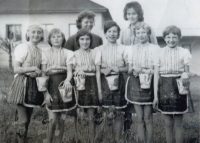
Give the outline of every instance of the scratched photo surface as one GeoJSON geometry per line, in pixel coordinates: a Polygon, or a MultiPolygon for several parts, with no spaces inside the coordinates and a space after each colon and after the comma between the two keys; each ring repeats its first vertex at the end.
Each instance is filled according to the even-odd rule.
{"type": "MultiPolygon", "coordinates": [[[[104,32],[104,25],[106,21],[111,20],[116,22],[119,26],[121,30],[117,43],[122,44],[128,47],[133,44],[127,44],[123,43],[123,31],[130,28],[130,22],[124,19],[124,8],[126,4],[135,0],[16,0],[0,0],[0,143],[22,143],[19,141],[31,143],[48,143],[47,138],[47,133],[49,124],[47,109],[43,106],[34,108],[31,117],[26,140],[19,140],[18,132],[19,120],[17,109],[17,105],[8,103],[7,99],[11,91],[11,87],[14,79],[15,48],[20,44],[27,42],[27,30],[31,24],[39,25],[43,30],[43,40],[36,45],[45,53],[51,49],[48,36],[51,30],[58,27],[64,34],[66,41],[75,35],[79,30],[76,24],[77,17],[81,11],[90,10],[95,13],[94,23],[90,32],[94,35],[100,37],[101,41],[99,45],[92,48],[94,48],[107,43],[109,40],[104,32]]],[[[144,22],[148,24],[152,30],[157,44],[160,48],[164,48],[166,43],[163,37],[163,31],[167,26],[174,25],[181,29],[181,38],[178,45],[189,50],[192,56],[189,67],[190,77],[190,96],[193,104],[194,112],[183,114],[183,126],[182,130],[184,143],[200,143],[200,127],[199,123],[200,99],[200,38],[200,0],[136,0],[142,7],[144,22]]],[[[89,129],[90,119],[84,110],[79,107],[77,114],[80,113],[76,118],[69,112],[65,111],[61,117],[64,123],[64,130],[62,139],[63,143],[90,143],[90,134],[89,129]]],[[[100,108],[93,114],[93,121],[96,127],[94,143],[110,143],[115,141],[115,130],[112,129],[115,125],[114,120],[120,118],[121,122],[126,122],[128,119],[124,116],[126,109],[122,110],[119,118],[116,112],[113,118],[109,121],[109,112],[112,117],[111,106],[104,116],[104,109],[100,108]]],[[[166,143],[164,118],[158,110],[153,110],[153,143],[166,143]]],[[[139,142],[137,131],[137,115],[135,112],[131,114],[132,123],[129,130],[125,130],[125,126],[122,125],[120,137],[118,142],[123,143],[135,143],[139,142]]],[[[55,131],[53,142],[59,143],[60,128],[57,124],[55,131]]],[[[124,75],[124,88],[127,81],[127,75],[124,75]]],[[[94,46],[97,41],[93,37],[94,46]]],[[[127,36],[131,40],[130,32],[127,36]]],[[[172,137],[172,141],[175,142],[175,137],[172,137]]],[[[74,42],[71,38],[71,45],[74,42]]],[[[65,48],[69,47],[66,43],[65,48]]],[[[69,49],[74,51],[74,49],[69,49]]]]}

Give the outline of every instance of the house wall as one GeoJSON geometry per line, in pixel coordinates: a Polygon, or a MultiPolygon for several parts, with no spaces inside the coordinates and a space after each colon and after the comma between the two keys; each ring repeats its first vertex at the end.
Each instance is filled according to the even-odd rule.
{"type": "MultiPolygon", "coordinates": [[[[0,14],[0,37],[5,38],[6,36],[6,25],[22,24],[22,42],[26,42],[26,40],[25,36],[28,26],[32,23],[49,24],[53,24],[54,29],[55,28],[60,28],[64,33],[67,40],[69,36],[69,24],[75,24],[76,22],[77,17],[78,13],[70,13],[66,14],[21,14],[0,14]]],[[[102,14],[100,13],[96,13],[95,20],[95,25],[92,31],[94,33],[102,37],[103,35],[103,26],[102,24],[104,23],[102,14]]],[[[8,54],[4,51],[1,48],[0,50],[0,67],[3,66],[7,67],[8,65],[8,54]]],[[[44,43],[42,44],[40,44],[39,47],[44,49],[49,48],[49,45],[44,43]]]]}
{"type": "MultiPolygon", "coordinates": [[[[66,14],[25,14],[14,14],[10,15],[8,14],[0,15],[0,37],[6,37],[6,25],[11,24],[22,24],[22,42],[26,42],[25,37],[26,31],[29,25],[29,24],[33,23],[48,24],[53,24],[55,28],[60,28],[64,33],[66,37],[66,40],[69,36],[69,24],[75,24],[76,22],[77,17],[78,13],[70,13],[66,14]]],[[[100,13],[96,13],[95,20],[95,25],[92,31],[94,33],[101,36],[103,35],[102,32],[102,25],[103,21],[102,14],[100,13]]]]}

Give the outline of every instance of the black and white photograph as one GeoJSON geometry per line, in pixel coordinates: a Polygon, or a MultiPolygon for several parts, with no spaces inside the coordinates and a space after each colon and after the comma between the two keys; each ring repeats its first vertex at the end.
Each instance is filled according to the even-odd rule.
{"type": "Polygon", "coordinates": [[[195,0],[0,0],[0,143],[200,143],[200,29],[200,0],[195,0]]]}

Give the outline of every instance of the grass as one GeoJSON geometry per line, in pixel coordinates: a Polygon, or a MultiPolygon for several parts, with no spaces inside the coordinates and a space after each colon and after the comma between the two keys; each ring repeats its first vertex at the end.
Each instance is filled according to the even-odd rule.
{"type": "MultiPolygon", "coordinates": [[[[15,131],[17,124],[15,113],[15,107],[6,103],[5,96],[8,91],[13,78],[13,75],[11,71],[4,69],[0,69],[0,93],[2,98],[0,101],[0,143],[16,143],[16,138],[15,131]]],[[[199,116],[200,106],[199,102],[200,92],[200,77],[195,76],[190,79],[191,83],[190,88],[194,104],[195,113],[189,113],[184,115],[183,123],[184,133],[184,143],[200,143],[199,124],[199,116]]],[[[45,133],[47,125],[41,121],[47,118],[47,114],[45,108],[38,108],[34,110],[29,128],[28,136],[29,140],[29,143],[42,143],[42,140],[46,137],[45,133]]],[[[164,125],[162,117],[160,113],[156,113],[153,117],[154,125],[154,143],[166,143],[164,132],[164,125]]],[[[73,143],[73,138],[77,138],[75,131],[73,119],[72,117],[67,117],[65,121],[65,130],[63,139],[64,143],[73,143]]],[[[109,129],[99,134],[100,138],[98,141],[100,143],[107,143],[111,142],[112,138],[110,132],[112,131],[109,129]]],[[[137,124],[133,123],[131,129],[132,129],[131,136],[127,136],[124,133],[121,138],[123,139],[129,137],[130,142],[136,143],[136,125],[137,124]]],[[[88,143],[88,140],[87,126],[81,126],[80,129],[83,134],[82,138],[83,142],[88,143]]],[[[56,138],[55,141],[56,143],[56,138]]],[[[124,142],[126,141],[121,141],[124,142]]]]}

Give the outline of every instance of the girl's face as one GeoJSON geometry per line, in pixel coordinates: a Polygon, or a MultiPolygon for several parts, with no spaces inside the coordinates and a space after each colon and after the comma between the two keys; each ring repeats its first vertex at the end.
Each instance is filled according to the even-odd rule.
{"type": "Polygon", "coordinates": [[[50,39],[51,43],[53,47],[59,47],[57,48],[61,47],[63,40],[62,34],[60,33],[56,33],[52,34],[52,35],[50,39]]]}
{"type": "Polygon", "coordinates": [[[28,34],[28,38],[29,37],[31,42],[35,43],[39,43],[40,42],[42,37],[43,37],[43,31],[39,28],[34,28],[30,30],[28,34]]]}
{"type": "Polygon", "coordinates": [[[111,27],[110,30],[109,28],[105,34],[107,40],[111,43],[115,43],[117,41],[118,37],[118,30],[116,26],[111,27]]]}
{"type": "Polygon", "coordinates": [[[175,48],[178,44],[180,40],[178,35],[172,33],[168,33],[170,34],[166,35],[164,39],[168,47],[173,48],[175,48]]]}
{"type": "Polygon", "coordinates": [[[86,17],[82,19],[81,24],[81,28],[87,28],[88,30],[92,30],[93,26],[94,26],[94,22],[93,18],[88,18],[86,17]]]}
{"type": "Polygon", "coordinates": [[[136,24],[138,21],[138,15],[134,8],[130,8],[128,9],[127,10],[127,17],[128,21],[132,24],[136,24]]]}
{"type": "Polygon", "coordinates": [[[85,36],[80,36],[79,38],[79,42],[80,48],[85,50],[89,48],[91,41],[89,36],[87,35],[83,35],[85,36]]]}
{"type": "Polygon", "coordinates": [[[142,28],[138,29],[136,29],[136,36],[140,41],[141,43],[145,43],[149,41],[149,37],[147,32],[148,31],[142,28]]]}

